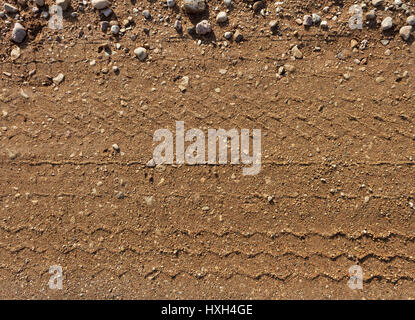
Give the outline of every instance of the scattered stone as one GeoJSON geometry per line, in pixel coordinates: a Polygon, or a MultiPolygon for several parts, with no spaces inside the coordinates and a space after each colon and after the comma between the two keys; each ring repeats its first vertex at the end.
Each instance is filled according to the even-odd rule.
{"type": "Polygon", "coordinates": [[[23,42],[23,41],[26,36],[26,31],[24,27],[19,23],[16,23],[12,31],[11,40],[17,43],[19,43],[23,42]]]}
{"type": "Polygon", "coordinates": [[[101,11],[104,15],[105,17],[109,17],[113,12],[111,8],[105,8],[105,9],[101,11]]]}
{"type": "Polygon", "coordinates": [[[147,51],[146,49],[142,47],[139,47],[134,50],[134,53],[136,56],[140,61],[144,61],[147,57],[147,51]]]}
{"type": "Polygon", "coordinates": [[[381,76],[380,76],[376,78],[376,82],[379,84],[384,82],[385,80],[385,78],[381,76]]]}
{"type": "Polygon", "coordinates": [[[226,12],[222,11],[220,12],[219,12],[216,18],[217,23],[225,23],[228,19],[226,12]]]}
{"type": "Polygon", "coordinates": [[[189,85],[189,77],[187,76],[183,76],[180,81],[178,86],[181,92],[185,92],[187,89],[189,85]]]}
{"type": "Polygon", "coordinates": [[[210,33],[212,30],[211,26],[208,20],[203,20],[197,24],[196,27],[196,33],[200,35],[204,35],[210,33]]]}
{"type": "Polygon", "coordinates": [[[117,193],[117,198],[119,199],[123,199],[125,197],[123,193],[123,191],[122,193],[121,191],[117,193]]]}
{"type": "Polygon", "coordinates": [[[224,33],[224,38],[228,40],[231,39],[232,35],[232,32],[228,32],[230,31],[224,33]]]}
{"type": "Polygon", "coordinates": [[[253,7],[252,7],[254,11],[255,12],[259,12],[264,6],[264,2],[262,1],[256,1],[253,5],[253,7]]]}
{"type": "Polygon", "coordinates": [[[71,2],[70,0],[56,0],[56,5],[61,7],[63,11],[67,10],[71,2]]]}
{"type": "Polygon", "coordinates": [[[180,20],[176,20],[174,24],[174,28],[175,28],[177,32],[181,33],[183,31],[182,24],[180,20]]]}
{"type": "Polygon", "coordinates": [[[14,6],[10,4],[6,3],[5,2],[4,7],[5,11],[10,14],[13,14],[18,12],[18,9],[14,6]]]}
{"type": "Polygon", "coordinates": [[[365,50],[367,48],[368,44],[369,41],[366,39],[362,40],[362,41],[359,47],[360,50],[365,50]]]}
{"type": "Polygon", "coordinates": [[[63,82],[65,78],[64,74],[61,73],[59,74],[54,78],[53,77],[53,82],[57,85],[58,85],[63,82]]]}
{"type": "Polygon", "coordinates": [[[171,8],[173,8],[176,4],[175,0],[167,0],[167,6],[171,8]]]}
{"type": "Polygon", "coordinates": [[[378,7],[382,5],[383,4],[383,0],[372,0],[372,5],[376,7],[378,7]]]}
{"type": "Polygon", "coordinates": [[[21,53],[21,51],[19,47],[14,47],[11,52],[11,57],[12,61],[16,60],[20,57],[21,53]]]}
{"type": "Polygon", "coordinates": [[[120,31],[120,27],[117,25],[112,25],[111,28],[111,32],[115,35],[117,35],[120,31]]]}
{"type": "Polygon", "coordinates": [[[148,20],[151,19],[151,15],[149,11],[150,10],[143,10],[142,14],[144,17],[144,18],[148,20]]]}
{"type": "Polygon", "coordinates": [[[29,99],[29,95],[22,89],[24,88],[21,88],[20,91],[21,96],[26,99],[29,99]]]}
{"type": "Polygon", "coordinates": [[[407,20],[407,24],[413,26],[415,26],[415,16],[413,15],[412,15],[408,17],[407,20]]]}
{"type": "Polygon", "coordinates": [[[403,40],[407,41],[410,37],[411,36],[412,26],[405,26],[400,29],[399,33],[403,40]]]}
{"type": "Polygon", "coordinates": [[[230,0],[224,0],[224,4],[228,7],[230,7],[232,5],[232,1],[230,0]]]}
{"type": "Polygon", "coordinates": [[[328,22],[324,20],[324,22],[323,20],[320,24],[321,28],[326,29],[328,28],[328,22]]]}
{"type": "Polygon", "coordinates": [[[382,21],[381,25],[382,31],[390,30],[393,26],[393,21],[392,17],[387,17],[382,21]]]}
{"type": "Polygon", "coordinates": [[[148,161],[146,165],[146,166],[150,168],[154,168],[156,165],[155,161],[156,160],[152,159],[148,161]]]}
{"type": "Polygon", "coordinates": [[[205,0],[183,0],[183,8],[185,12],[192,14],[196,14],[203,13],[206,9],[206,5],[205,0]]]}
{"type": "Polygon", "coordinates": [[[194,35],[196,34],[196,30],[194,26],[189,26],[187,29],[188,34],[190,35],[194,35]]]}
{"type": "Polygon", "coordinates": [[[351,50],[352,49],[353,49],[357,47],[358,45],[358,41],[356,39],[352,39],[350,43],[351,50]]]}
{"type": "Polygon", "coordinates": [[[13,152],[9,150],[8,151],[8,155],[10,160],[15,160],[17,158],[18,154],[13,152]]]}
{"type": "Polygon", "coordinates": [[[312,21],[314,25],[319,25],[321,21],[321,17],[318,14],[314,13],[312,15],[312,21]]]}
{"type": "Polygon", "coordinates": [[[151,206],[153,202],[153,196],[144,196],[144,200],[147,205],[151,206]]]}
{"type": "Polygon", "coordinates": [[[233,40],[238,43],[242,41],[243,40],[243,36],[241,32],[238,30],[237,29],[233,35],[233,40]]]}
{"type": "Polygon", "coordinates": [[[118,144],[113,144],[112,147],[114,151],[119,152],[120,152],[120,146],[119,148],[118,144]]]}
{"type": "Polygon", "coordinates": [[[307,27],[311,26],[313,24],[313,20],[311,16],[310,15],[306,15],[303,18],[303,20],[302,24],[307,27]]]}
{"type": "Polygon", "coordinates": [[[35,0],[34,2],[36,6],[41,7],[43,7],[45,4],[44,0],[35,0]]]}
{"type": "Polygon", "coordinates": [[[302,59],[303,57],[303,53],[299,50],[298,46],[294,46],[291,50],[292,55],[297,59],[302,59]]]}
{"type": "Polygon", "coordinates": [[[371,21],[376,19],[376,11],[374,10],[369,11],[366,15],[366,20],[371,21]]]}
{"type": "Polygon", "coordinates": [[[277,30],[279,25],[278,26],[278,21],[276,20],[272,20],[269,24],[271,31],[273,32],[277,30]]]}
{"type": "Polygon", "coordinates": [[[110,6],[111,5],[110,1],[106,0],[92,0],[91,2],[94,9],[101,10],[106,8],[110,6]]]}
{"type": "Polygon", "coordinates": [[[109,22],[107,21],[103,21],[101,22],[100,23],[100,28],[102,32],[107,32],[107,31],[109,27],[109,22]]]}

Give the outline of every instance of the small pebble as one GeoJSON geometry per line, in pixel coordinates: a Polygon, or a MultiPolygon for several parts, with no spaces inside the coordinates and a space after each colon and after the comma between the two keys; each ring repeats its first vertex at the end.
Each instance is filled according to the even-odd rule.
{"type": "Polygon", "coordinates": [[[143,10],[142,14],[144,17],[144,18],[148,20],[151,19],[151,15],[149,11],[150,10],[143,10]]]}
{"type": "Polygon", "coordinates": [[[112,4],[107,0],[91,0],[92,7],[98,10],[101,10],[106,8],[110,6],[112,4]]]}
{"type": "Polygon", "coordinates": [[[57,85],[61,84],[64,81],[65,77],[62,73],[60,73],[55,77],[53,78],[53,82],[57,85]]]}
{"type": "Polygon", "coordinates": [[[206,9],[206,5],[205,0],[183,0],[183,10],[188,13],[193,14],[198,14],[203,13],[206,9]]]}
{"type": "Polygon", "coordinates": [[[134,50],[134,53],[136,56],[140,61],[144,61],[147,57],[147,51],[146,49],[142,47],[139,47],[134,50]]]}
{"type": "Polygon", "coordinates": [[[226,12],[222,11],[220,12],[219,12],[216,18],[217,23],[225,23],[228,19],[226,12]]]}
{"type": "Polygon", "coordinates": [[[291,50],[293,56],[297,59],[301,59],[303,58],[303,54],[302,53],[297,46],[294,46],[291,50]]]}
{"type": "Polygon", "coordinates": [[[307,27],[311,26],[313,24],[313,20],[311,16],[309,15],[305,15],[303,19],[303,25],[307,27]]]}
{"type": "Polygon", "coordinates": [[[377,19],[376,18],[376,11],[374,10],[369,11],[366,15],[366,20],[370,20],[369,21],[377,19]]]}
{"type": "Polygon", "coordinates": [[[174,28],[175,28],[177,32],[181,33],[183,29],[182,28],[182,24],[180,20],[176,20],[174,24],[174,28]]]}
{"type": "Polygon", "coordinates": [[[405,26],[401,28],[400,29],[399,33],[403,40],[405,41],[409,40],[410,36],[411,36],[412,26],[405,26]]]}
{"type": "Polygon", "coordinates": [[[229,38],[230,40],[232,36],[232,32],[228,32],[230,31],[224,33],[224,38],[229,40],[229,38]]]}
{"type": "Polygon", "coordinates": [[[108,17],[112,14],[113,10],[112,12],[111,8],[107,8],[101,11],[104,15],[106,17],[108,17]]]}
{"type": "Polygon", "coordinates": [[[69,0],[56,0],[56,5],[61,7],[63,11],[66,11],[70,5],[71,1],[69,0]]]}
{"type": "Polygon", "coordinates": [[[312,20],[314,25],[319,25],[321,21],[321,17],[318,14],[314,13],[312,15],[312,20]]]}
{"type": "Polygon", "coordinates": [[[381,29],[384,31],[391,29],[393,26],[393,21],[392,17],[387,17],[382,21],[381,25],[381,29]]]}
{"type": "Polygon", "coordinates": [[[212,30],[211,26],[208,20],[203,20],[197,24],[196,27],[196,33],[200,35],[205,35],[211,32],[212,30]]]}
{"type": "Polygon", "coordinates": [[[107,31],[109,27],[109,22],[107,21],[103,21],[101,22],[100,23],[100,28],[102,32],[107,32],[107,31]]]}
{"type": "Polygon", "coordinates": [[[16,13],[20,10],[16,9],[18,8],[8,3],[5,3],[4,6],[4,8],[7,13],[12,13],[10,14],[16,13]]]}
{"type": "Polygon", "coordinates": [[[383,4],[383,0],[372,0],[372,5],[376,7],[381,6],[383,4]]]}
{"type": "Polygon", "coordinates": [[[413,26],[415,26],[415,16],[413,15],[412,15],[408,17],[407,20],[407,24],[413,26]]]}
{"type": "Polygon", "coordinates": [[[19,23],[16,23],[12,31],[11,40],[17,43],[22,43],[26,36],[26,31],[24,27],[19,23]]]}
{"type": "Polygon", "coordinates": [[[237,29],[233,35],[233,40],[238,43],[242,41],[243,40],[243,36],[241,32],[238,30],[237,29]]]}
{"type": "Polygon", "coordinates": [[[271,31],[276,31],[278,28],[278,21],[276,20],[272,20],[269,24],[271,31]]]}
{"type": "Polygon", "coordinates": [[[120,31],[120,27],[118,25],[115,25],[111,26],[111,32],[115,35],[117,35],[120,31]]]}
{"type": "Polygon", "coordinates": [[[125,197],[123,193],[123,191],[122,193],[121,191],[117,193],[117,198],[119,199],[123,199],[125,197]]]}

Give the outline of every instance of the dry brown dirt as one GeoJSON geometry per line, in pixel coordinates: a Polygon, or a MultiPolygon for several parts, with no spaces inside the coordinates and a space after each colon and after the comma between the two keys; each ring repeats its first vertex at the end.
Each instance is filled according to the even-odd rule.
{"type": "Polygon", "coordinates": [[[135,24],[121,37],[99,31],[100,14],[89,7],[75,19],[69,15],[79,7],[76,0],[65,14],[63,31],[50,30],[45,21],[31,13],[30,8],[20,8],[29,37],[20,46],[21,56],[12,62],[11,56],[10,25],[0,18],[0,113],[0,299],[208,299],[402,299],[415,298],[415,215],[411,203],[415,203],[414,43],[403,41],[397,32],[407,17],[399,11],[392,11],[397,26],[393,32],[382,34],[379,24],[388,13],[379,9],[377,25],[352,32],[348,27],[350,1],[290,1],[285,1],[282,19],[277,16],[273,2],[266,2],[270,16],[255,14],[247,2],[235,1],[226,27],[215,24],[216,7],[226,9],[221,1],[209,1],[207,16],[214,30],[210,36],[190,36],[185,29],[192,24],[188,16],[176,8],[176,13],[158,1],[114,1],[113,9],[120,24],[131,15],[135,24]],[[155,146],[152,133],[161,128],[175,129],[175,121],[185,121],[185,128],[257,128],[262,130],[262,171],[256,176],[242,176],[242,165],[172,165],[150,168],[146,166],[155,146]],[[330,29],[300,27],[294,19],[319,11],[330,29]],[[364,274],[364,290],[352,290],[347,286],[350,266],[360,264],[364,274]],[[49,266],[60,265],[63,269],[63,290],[49,290],[49,266]],[[240,29],[245,41],[224,45],[223,32],[240,29]],[[147,46],[148,58],[142,63],[132,53],[138,46],[147,46]],[[367,49],[351,50],[351,39],[368,40],[367,49]],[[291,60],[290,45],[298,44],[304,59],[291,60]],[[290,64],[296,69],[277,79],[278,66],[290,64]],[[172,26],[180,12],[185,33],[179,35],[172,26]],[[277,18],[281,35],[272,35],[268,23],[277,18]],[[178,89],[181,77],[189,76],[189,86],[184,93],[178,89]],[[145,20],[140,11],[148,8],[156,21],[145,20]],[[65,80],[57,86],[50,79],[63,72],[65,80]],[[114,53],[109,56],[99,49],[105,43],[114,53]],[[168,23],[158,21],[158,14],[171,17],[168,23]],[[330,13],[321,13],[325,5],[330,5],[330,13]],[[336,12],[341,12],[337,21],[330,20],[336,12]],[[113,73],[112,66],[119,66],[120,74],[113,73]],[[113,151],[112,144],[118,144],[120,152],[113,151]],[[379,40],[390,39],[386,46],[379,40]]]}

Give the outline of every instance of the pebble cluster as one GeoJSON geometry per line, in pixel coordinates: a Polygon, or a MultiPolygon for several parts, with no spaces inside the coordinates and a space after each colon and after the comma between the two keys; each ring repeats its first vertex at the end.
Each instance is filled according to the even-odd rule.
{"type": "MultiPolygon", "coordinates": [[[[118,39],[127,36],[136,26],[135,20],[140,18],[148,22],[161,22],[166,26],[171,26],[180,36],[185,32],[196,39],[200,46],[204,37],[207,41],[213,33],[215,38],[220,38],[219,33],[223,39],[221,46],[228,46],[230,42],[239,43],[250,40],[245,38],[243,34],[245,29],[236,20],[234,6],[239,4],[233,4],[232,0],[223,0],[222,4],[214,8],[209,8],[205,0],[162,0],[168,15],[164,16],[149,9],[133,8],[134,15],[120,21],[113,10],[117,5],[114,1],[106,0],[75,1],[67,0],[51,0],[65,17],[70,16],[74,19],[88,10],[97,16],[98,24],[97,29],[118,39]],[[190,25],[185,17],[190,18],[190,25]],[[175,16],[173,20],[169,15],[175,16]],[[184,28],[185,23],[188,27],[184,28]]],[[[270,3],[260,0],[244,2],[245,9],[252,11],[253,15],[273,18],[268,24],[269,32],[274,35],[281,36],[283,23],[291,20],[296,27],[305,30],[319,28],[323,31],[330,31],[340,24],[345,24],[344,16],[346,8],[342,11],[334,5],[323,7],[316,4],[317,12],[306,12],[296,17],[292,16],[292,12],[285,9],[286,2],[280,1],[270,3]]],[[[401,0],[363,0],[359,5],[362,28],[375,29],[389,38],[399,34],[403,41],[408,43],[412,42],[415,25],[415,17],[412,3],[401,0]]],[[[2,31],[3,35],[9,34],[9,38],[12,43],[20,44],[28,40],[28,31],[25,26],[29,23],[22,12],[29,8],[36,15],[45,20],[51,19],[50,6],[43,0],[18,0],[16,4],[6,2],[0,10],[0,22],[4,19],[6,27],[2,31]]],[[[144,62],[149,58],[149,46],[146,44],[130,49],[139,61],[144,62]]],[[[302,44],[292,44],[289,51],[292,59],[303,59],[302,44]]],[[[353,39],[352,49],[366,49],[369,40],[364,40],[360,43],[353,39]]],[[[281,67],[277,74],[277,78],[294,69],[291,65],[281,67]]],[[[10,51],[12,60],[18,59],[21,48],[17,47],[10,51]]],[[[64,78],[62,74],[53,79],[54,84],[61,83],[64,78]]],[[[148,35],[152,31],[146,27],[142,30],[148,35]]],[[[113,66],[113,72],[119,73],[118,66],[113,66]]],[[[138,37],[133,33],[130,38],[135,41],[138,37]]],[[[357,12],[348,12],[349,18],[357,12]]],[[[293,35],[298,35],[298,30],[294,30],[293,35]]],[[[320,51],[321,47],[316,47],[314,51],[320,51]]],[[[391,41],[386,39],[381,41],[383,43],[391,41]]],[[[343,59],[341,51],[338,58],[343,59]]],[[[103,49],[111,53],[110,48],[103,49]]],[[[94,27],[88,24],[87,29],[94,27]]],[[[69,20],[65,19],[65,23],[70,23],[69,20]]]]}
{"type": "MultiPolygon", "coordinates": [[[[381,31],[386,32],[394,29],[398,30],[403,40],[408,41],[411,37],[415,24],[415,16],[411,14],[409,6],[401,0],[388,1],[380,0],[365,1],[361,5],[362,11],[367,11],[363,19],[368,23],[378,23],[381,31]],[[392,16],[397,13],[407,15],[404,25],[392,16]],[[380,11],[391,13],[380,22],[376,22],[377,16],[380,11]]],[[[4,11],[0,11],[0,18],[5,19],[7,25],[12,23],[9,17],[16,20],[12,29],[10,39],[16,43],[22,43],[26,37],[26,32],[23,19],[19,14],[19,7],[33,6],[32,11],[45,19],[49,19],[49,12],[44,0],[29,1],[25,0],[18,0],[19,6],[9,3],[4,3],[4,11]]],[[[337,21],[340,12],[330,17],[330,23],[321,17],[330,11],[330,7],[325,7],[319,12],[310,13],[296,19],[297,23],[307,28],[315,26],[324,29],[328,29],[330,24],[337,21]]],[[[205,0],[182,0],[178,5],[175,0],[167,0],[165,3],[166,7],[172,9],[178,7],[186,14],[192,16],[203,15],[209,10],[205,0]]],[[[77,10],[70,13],[74,17],[83,13],[88,6],[92,6],[102,17],[107,18],[113,16],[112,2],[108,0],[94,0],[88,1],[84,0],[77,6],[77,10]]],[[[279,18],[285,17],[284,12],[284,1],[275,1],[275,14],[271,11],[271,6],[264,1],[251,1],[249,6],[255,13],[266,17],[274,14],[279,18]]],[[[123,21],[121,25],[116,19],[109,22],[105,20],[101,21],[100,28],[104,33],[109,30],[112,34],[117,36],[125,34],[127,29],[133,22],[133,17],[129,17],[127,21],[123,21]]],[[[214,19],[219,28],[225,28],[229,20],[228,14],[232,14],[232,0],[223,0],[223,10],[214,15],[214,19]]],[[[213,31],[212,21],[202,19],[187,31],[191,34],[207,35],[213,31]]],[[[241,30],[237,29],[223,32],[223,37],[228,40],[232,38],[233,33],[239,32],[237,36],[233,36],[234,40],[243,40],[241,30]]],[[[64,13],[71,7],[71,0],[54,0],[56,6],[60,7],[64,13]]],[[[182,32],[182,17],[178,14],[173,26],[178,32],[182,32]]],[[[141,13],[147,21],[153,19],[151,11],[145,8],[141,13]]],[[[269,27],[274,31],[278,28],[278,20],[273,20],[269,27]]],[[[163,20],[162,15],[157,18],[163,20]]],[[[136,14],[139,9],[134,9],[136,14]]]]}

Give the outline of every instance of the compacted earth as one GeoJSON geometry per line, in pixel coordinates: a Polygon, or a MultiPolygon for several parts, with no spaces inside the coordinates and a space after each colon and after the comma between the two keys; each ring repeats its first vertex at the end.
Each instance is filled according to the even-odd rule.
{"type": "Polygon", "coordinates": [[[202,0],[108,1],[0,1],[0,299],[373,299],[415,299],[415,44],[415,6],[412,1],[290,0],[278,1],[202,0]],[[243,175],[244,164],[152,164],[154,131],[165,128],[175,132],[176,121],[183,121],[186,129],[261,129],[262,144],[261,169],[257,175],[243,175]],[[363,286],[350,286],[350,267],[358,265],[363,274],[363,286]],[[49,273],[61,267],[62,277],[49,273]]]}

